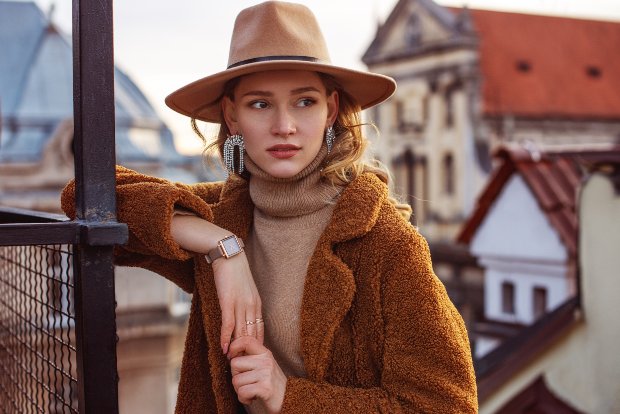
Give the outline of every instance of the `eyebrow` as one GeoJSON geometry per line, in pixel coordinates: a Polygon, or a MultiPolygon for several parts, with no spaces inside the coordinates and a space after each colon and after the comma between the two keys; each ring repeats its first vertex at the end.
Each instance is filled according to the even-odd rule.
{"type": "MultiPolygon", "coordinates": [[[[291,90],[291,95],[295,95],[304,93],[309,92],[316,92],[321,93],[318,89],[312,86],[308,86],[306,87],[302,87],[291,90]]],[[[249,96],[257,96],[272,97],[273,93],[272,92],[256,90],[257,91],[249,91],[243,94],[242,97],[249,96]]]]}

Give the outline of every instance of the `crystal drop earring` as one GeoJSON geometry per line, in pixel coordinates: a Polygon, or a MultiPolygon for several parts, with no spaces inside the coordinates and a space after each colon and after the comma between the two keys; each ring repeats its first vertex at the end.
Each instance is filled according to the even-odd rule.
{"type": "Polygon", "coordinates": [[[333,126],[330,126],[326,129],[325,138],[327,146],[327,153],[329,154],[331,151],[335,138],[335,134],[333,126]]]}
{"type": "Polygon", "coordinates": [[[241,174],[244,170],[244,143],[243,136],[239,134],[235,134],[228,137],[224,144],[224,163],[227,170],[231,173],[235,173],[234,158],[234,151],[235,147],[238,147],[239,153],[239,157],[238,174],[241,174]]]}

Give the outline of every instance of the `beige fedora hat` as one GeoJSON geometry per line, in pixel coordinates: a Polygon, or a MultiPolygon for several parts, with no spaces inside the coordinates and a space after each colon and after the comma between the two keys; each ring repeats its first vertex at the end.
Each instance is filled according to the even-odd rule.
{"type": "Polygon", "coordinates": [[[396,84],[392,78],[378,74],[349,69],[332,65],[323,36],[315,17],[311,11],[303,5],[276,1],[268,1],[240,11],[236,19],[232,35],[227,69],[191,83],[170,94],[165,101],[170,108],[184,115],[208,122],[220,122],[220,101],[226,82],[237,77],[257,72],[271,70],[306,70],[324,73],[332,76],[337,80],[344,90],[354,97],[363,109],[373,106],[389,98],[395,92],[396,84]]]}

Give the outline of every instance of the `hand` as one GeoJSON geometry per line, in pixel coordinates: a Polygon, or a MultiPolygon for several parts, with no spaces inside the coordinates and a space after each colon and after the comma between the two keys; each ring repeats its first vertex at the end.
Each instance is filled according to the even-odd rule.
{"type": "MultiPolygon", "coordinates": [[[[264,324],[255,321],[262,318],[260,298],[249,267],[245,253],[241,253],[228,259],[222,258],[216,259],[212,264],[214,272],[215,283],[222,316],[221,339],[221,347],[224,354],[228,353],[228,347],[232,338],[246,335],[254,336],[262,345],[264,338],[264,324]],[[246,321],[254,322],[247,326],[246,321]]],[[[230,235],[230,232],[192,214],[174,214],[171,221],[171,236],[183,249],[204,254],[214,248],[218,241],[230,235]]]]}
{"type": "Polygon", "coordinates": [[[256,323],[257,319],[262,319],[261,302],[256,286],[253,279],[245,253],[241,253],[228,259],[221,258],[214,261],[212,265],[213,267],[215,283],[222,315],[221,344],[223,353],[227,353],[231,338],[238,338],[248,336],[256,339],[260,345],[264,340],[264,322],[256,323]],[[247,324],[248,320],[253,324],[247,324]]]}
{"type": "Polygon", "coordinates": [[[286,377],[269,350],[260,343],[256,338],[248,336],[235,339],[230,346],[228,357],[231,361],[232,382],[240,402],[247,405],[251,404],[253,400],[258,398],[270,414],[276,414],[280,412],[283,404],[287,381],[286,377]]]}

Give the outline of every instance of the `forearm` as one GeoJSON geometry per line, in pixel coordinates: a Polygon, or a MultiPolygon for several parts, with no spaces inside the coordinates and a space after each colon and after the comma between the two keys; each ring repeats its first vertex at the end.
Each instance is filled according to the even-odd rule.
{"type": "Polygon", "coordinates": [[[208,221],[193,215],[188,215],[176,214],[172,217],[171,224],[171,234],[174,240],[182,248],[188,251],[199,253],[206,253],[216,247],[219,240],[231,235],[232,233],[208,221]]]}
{"type": "MultiPolygon", "coordinates": [[[[254,336],[262,343],[264,337],[262,330],[254,329],[245,322],[262,318],[260,298],[245,255],[242,251],[229,258],[217,258],[212,263],[213,274],[219,302],[222,313],[221,346],[223,353],[227,353],[229,344],[232,338],[247,335],[254,336]]],[[[219,241],[233,234],[229,231],[193,214],[180,213],[176,210],[172,215],[170,223],[170,236],[175,244],[186,252],[205,254],[216,247],[219,241]]]]}

